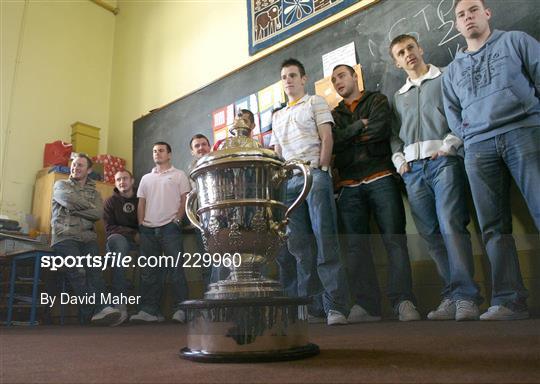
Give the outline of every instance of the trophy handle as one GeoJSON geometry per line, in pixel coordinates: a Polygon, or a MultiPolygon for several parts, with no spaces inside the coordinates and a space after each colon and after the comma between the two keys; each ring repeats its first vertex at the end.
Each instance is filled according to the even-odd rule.
{"type": "Polygon", "coordinates": [[[304,184],[302,190],[300,194],[293,203],[287,210],[285,214],[284,220],[287,221],[290,213],[302,203],[303,203],[311,189],[312,183],[312,178],[311,169],[305,162],[298,160],[290,160],[285,163],[284,167],[286,171],[291,171],[297,169],[301,171],[303,175],[304,179],[304,184]]]}
{"type": "Polygon", "coordinates": [[[194,188],[187,196],[185,206],[186,215],[190,222],[202,233],[204,233],[204,231],[196,213],[195,204],[197,200],[197,193],[194,188]]]}

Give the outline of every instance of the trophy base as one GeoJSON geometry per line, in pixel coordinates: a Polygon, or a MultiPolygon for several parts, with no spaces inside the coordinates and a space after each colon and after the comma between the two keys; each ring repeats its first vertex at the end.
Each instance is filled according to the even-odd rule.
{"type": "Polygon", "coordinates": [[[314,344],[308,342],[307,305],[311,299],[303,298],[271,297],[261,297],[257,298],[213,299],[184,301],[180,307],[185,310],[188,326],[187,347],[180,349],[180,357],[192,361],[213,363],[258,362],[293,360],[310,357],[319,354],[319,348],[314,344]]]}
{"type": "Polygon", "coordinates": [[[263,362],[286,361],[303,359],[317,355],[320,351],[317,345],[310,343],[305,346],[296,348],[292,348],[287,350],[263,352],[241,353],[225,353],[221,354],[217,353],[208,353],[204,351],[194,351],[186,347],[181,349],[180,352],[181,357],[185,359],[197,362],[216,363],[246,363],[263,362]]]}
{"type": "Polygon", "coordinates": [[[204,294],[205,299],[226,299],[247,298],[270,297],[282,296],[283,292],[279,282],[265,278],[252,278],[239,280],[225,279],[209,285],[209,291],[204,294]]]}

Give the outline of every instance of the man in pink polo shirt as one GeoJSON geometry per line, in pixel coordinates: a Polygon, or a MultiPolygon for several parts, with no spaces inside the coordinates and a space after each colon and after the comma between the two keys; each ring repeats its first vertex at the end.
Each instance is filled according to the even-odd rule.
{"type": "Polygon", "coordinates": [[[188,288],[182,265],[183,261],[181,255],[182,251],[181,220],[184,215],[186,196],[190,189],[190,183],[184,172],[173,167],[171,163],[171,146],[164,142],[156,142],[153,147],[153,159],[156,166],[142,178],[137,192],[138,202],[138,217],[140,237],[140,253],[148,262],[148,257],[172,256],[175,261],[178,256],[180,261],[176,267],[168,267],[162,264],[154,267],[142,267],[140,288],[141,300],[138,313],[131,316],[130,322],[137,322],[141,323],[156,322],[160,321],[160,303],[166,271],[171,273],[174,296],[175,310],[172,319],[178,322],[185,322],[185,313],[178,308],[178,304],[188,298],[188,288]]]}

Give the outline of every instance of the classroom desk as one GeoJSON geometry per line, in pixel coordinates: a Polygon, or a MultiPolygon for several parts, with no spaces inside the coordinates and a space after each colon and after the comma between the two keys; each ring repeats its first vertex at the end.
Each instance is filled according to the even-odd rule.
{"type": "MultiPolygon", "coordinates": [[[[53,250],[44,244],[37,243],[23,249],[6,250],[8,251],[0,250],[0,264],[7,264],[10,270],[9,287],[9,295],[7,307],[7,311],[6,326],[12,325],[13,307],[17,273],[17,264],[25,260],[33,260],[32,289],[32,299],[30,307],[30,326],[36,325],[36,316],[38,300],[38,290],[41,266],[41,257],[45,255],[54,255],[53,250]]],[[[10,237],[0,233],[0,238],[10,237]]]]}

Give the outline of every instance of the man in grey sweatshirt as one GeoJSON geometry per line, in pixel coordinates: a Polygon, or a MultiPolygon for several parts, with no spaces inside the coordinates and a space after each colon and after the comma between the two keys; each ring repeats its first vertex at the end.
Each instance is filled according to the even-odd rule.
{"type": "Polygon", "coordinates": [[[512,31],[506,32],[490,29],[491,10],[487,8],[483,0],[457,0],[455,6],[456,28],[466,39],[467,47],[458,53],[443,76],[444,106],[450,129],[465,142],[465,165],[486,249],[491,265],[492,294],[491,305],[487,312],[480,316],[480,320],[509,320],[524,319],[529,317],[526,301],[528,293],[522,281],[515,243],[512,234],[512,220],[510,202],[510,176],[514,179],[526,201],[537,228],[540,228],[540,195],[537,190],[540,179],[540,45],[537,40],[522,32],[512,31]]]}
{"type": "Polygon", "coordinates": [[[404,70],[408,76],[404,86],[395,93],[393,101],[394,122],[391,142],[393,163],[405,182],[412,213],[419,233],[427,242],[429,254],[435,262],[444,284],[441,294],[442,300],[438,308],[427,315],[429,320],[477,320],[479,316],[478,304],[482,302],[478,286],[473,280],[474,268],[470,235],[466,227],[470,220],[466,199],[466,178],[463,163],[462,141],[451,133],[444,115],[442,92],[442,71],[435,66],[424,62],[422,49],[412,35],[399,35],[390,43],[390,53],[396,66],[404,70]]]}

